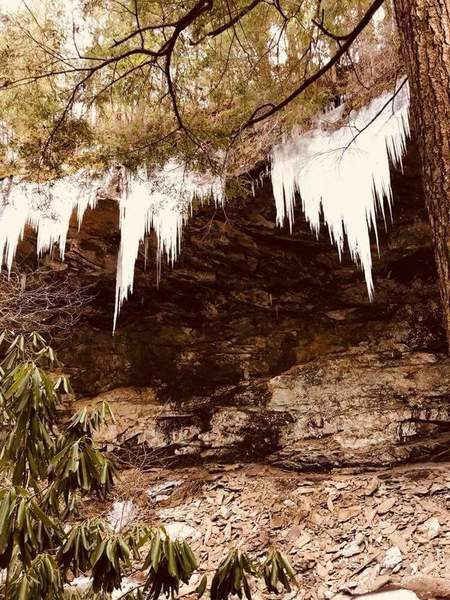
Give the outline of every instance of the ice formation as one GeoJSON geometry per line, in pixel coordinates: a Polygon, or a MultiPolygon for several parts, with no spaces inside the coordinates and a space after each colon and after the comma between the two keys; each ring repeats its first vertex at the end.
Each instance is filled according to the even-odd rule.
{"type": "Polygon", "coordinates": [[[52,250],[55,244],[59,246],[60,255],[63,260],[68,229],[72,212],[76,210],[79,224],[81,223],[84,213],[88,207],[94,207],[96,203],[96,193],[99,183],[97,179],[91,177],[83,172],[76,175],[62,178],[51,183],[41,184],[19,181],[9,178],[0,181],[0,269],[4,263],[10,272],[18,243],[22,238],[27,224],[37,231],[37,253],[41,255],[52,250]]]}
{"type": "MultiPolygon", "coordinates": [[[[373,294],[370,241],[371,229],[376,233],[376,212],[384,212],[384,202],[391,203],[390,161],[400,167],[408,134],[408,90],[405,84],[391,102],[392,95],[385,94],[374,100],[366,107],[352,113],[345,126],[327,128],[322,124],[309,133],[301,135],[275,147],[272,154],[271,173],[279,226],[287,220],[292,228],[296,192],[300,195],[305,215],[313,231],[318,235],[322,214],[332,241],[336,244],[341,257],[346,237],[353,261],[361,264],[365,275],[369,296],[373,294]]],[[[157,273],[159,278],[162,257],[173,265],[179,254],[183,227],[191,214],[194,198],[202,201],[211,198],[219,205],[224,202],[224,184],[222,178],[206,173],[202,175],[187,169],[175,160],[169,160],[158,172],[148,174],[144,170],[134,175],[119,168],[122,192],[118,198],[121,236],[117,267],[115,299],[114,328],[122,304],[133,290],[134,270],[141,243],[150,231],[155,231],[157,242],[157,273]]],[[[58,246],[63,260],[70,219],[75,209],[80,225],[86,208],[95,206],[99,189],[106,190],[117,169],[105,177],[93,178],[87,173],[81,173],[42,185],[7,178],[0,182],[0,267],[4,263],[10,271],[16,250],[27,224],[37,230],[37,250],[40,255],[58,246]]],[[[329,121],[339,116],[341,107],[334,113],[327,113],[324,117],[329,121]]]]}
{"type": "Polygon", "coordinates": [[[395,166],[401,166],[409,131],[408,109],[409,105],[409,93],[407,84],[403,84],[395,93],[386,93],[375,99],[362,109],[351,113],[345,125],[337,128],[325,127],[323,121],[329,122],[338,119],[342,110],[342,106],[332,113],[327,113],[312,132],[299,135],[275,147],[273,151],[271,176],[277,213],[277,223],[282,226],[287,219],[292,230],[296,192],[300,196],[304,214],[314,232],[318,235],[322,216],[328,228],[331,241],[335,244],[341,257],[346,237],[352,259],[363,268],[369,296],[373,297],[372,262],[370,244],[370,233],[372,229],[377,237],[376,215],[379,210],[384,215],[385,200],[390,210],[392,198],[390,172],[390,161],[395,166]]]}
{"type": "Polygon", "coordinates": [[[159,172],[149,177],[142,172],[126,178],[123,194],[120,199],[120,219],[121,239],[117,267],[114,324],[115,329],[118,313],[121,306],[133,289],[134,269],[139,250],[140,243],[151,230],[155,231],[157,242],[157,269],[159,278],[161,257],[165,256],[168,262],[173,265],[179,254],[183,227],[191,212],[193,200],[197,198],[202,202],[212,197],[217,204],[222,204],[224,197],[222,178],[207,174],[201,175],[189,170],[174,160],[169,160],[159,172]]]}
{"type": "MultiPolygon", "coordinates": [[[[135,262],[138,256],[140,244],[151,230],[155,231],[157,242],[157,272],[159,277],[162,256],[173,265],[179,254],[183,227],[191,213],[194,199],[202,201],[212,197],[217,204],[223,203],[224,194],[222,178],[206,174],[201,175],[187,169],[174,160],[170,160],[156,174],[148,175],[143,171],[133,176],[122,169],[123,192],[118,199],[119,205],[121,238],[117,267],[114,324],[114,329],[121,306],[133,288],[135,262]]],[[[72,212],[76,210],[79,226],[87,207],[95,208],[98,190],[107,190],[109,180],[115,175],[113,171],[103,178],[91,178],[84,173],[62,178],[51,183],[41,184],[18,181],[11,178],[0,181],[0,270],[3,263],[10,272],[18,243],[22,238],[27,224],[37,231],[37,251],[39,256],[58,246],[61,258],[64,259],[66,240],[72,212]]]]}

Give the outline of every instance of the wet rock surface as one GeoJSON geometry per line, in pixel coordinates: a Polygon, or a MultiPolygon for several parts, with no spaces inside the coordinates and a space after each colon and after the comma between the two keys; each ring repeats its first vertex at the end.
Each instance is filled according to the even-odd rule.
{"type": "MultiPolygon", "coordinates": [[[[404,175],[394,174],[393,221],[379,222],[380,256],[373,245],[375,300],[370,304],[362,274],[346,255],[341,263],[324,230],[316,240],[298,209],[293,233],[275,227],[275,213],[269,182],[253,196],[230,201],[223,210],[200,206],[185,230],[180,258],[173,269],[163,266],[159,288],[154,265],[155,239],[149,238],[148,269],[144,270],[144,251],[138,258],[133,296],[122,309],[116,336],[111,334],[118,241],[118,210],[113,201],[101,200],[96,211],[89,211],[80,231],[72,227],[64,264],[45,258],[50,267],[92,284],[95,295],[74,334],[61,347],[63,359],[82,401],[103,398],[110,400],[119,417],[110,435],[122,441],[144,442],[151,448],[165,448],[168,454],[185,461],[212,460],[261,460],[296,469],[354,465],[378,465],[439,455],[447,448],[450,435],[450,368],[441,327],[433,253],[413,148],[406,162],[404,175]]],[[[23,255],[31,248],[27,239],[22,246],[23,255]]]]}

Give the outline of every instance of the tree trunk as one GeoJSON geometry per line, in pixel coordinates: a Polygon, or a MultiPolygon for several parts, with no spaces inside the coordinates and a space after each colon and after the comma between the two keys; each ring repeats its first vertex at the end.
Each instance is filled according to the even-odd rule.
{"type": "Polygon", "coordinates": [[[450,5],[448,0],[395,0],[396,15],[402,48],[402,52],[410,85],[412,123],[418,145],[421,164],[422,179],[434,244],[444,324],[450,350],[450,146],[449,142],[450,134],[450,5]]]}

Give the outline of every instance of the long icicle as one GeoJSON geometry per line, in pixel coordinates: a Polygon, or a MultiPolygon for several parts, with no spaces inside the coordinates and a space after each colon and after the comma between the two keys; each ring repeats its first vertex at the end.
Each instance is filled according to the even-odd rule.
{"type": "Polygon", "coordinates": [[[140,244],[148,233],[153,230],[157,239],[157,276],[159,281],[162,257],[166,258],[167,262],[173,266],[179,254],[183,228],[190,215],[194,198],[198,199],[202,202],[212,197],[216,204],[222,204],[224,197],[223,183],[220,178],[206,174],[202,176],[187,170],[175,160],[169,160],[159,172],[149,177],[142,171],[136,175],[125,176],[126,182],[120,201],[120,221],[121,239],[117,267],[114,317],[113,322],[113,332],[115,330],[121,306],[133,290],[134,272],[140,244]]]}
{"type": "MultiPolygon", "coordinates": [[[[311,132],[297,136],[275,147],[273,151],[271,176],[277,213],[277,222],[281,227],[287,220],[292,232],[296,192],[300,195],[304,214],[315,234],[319,235],[321,214],[328,228],[331,241],[336,245],[340,258],[344,249],[344,242],[346,237],[352,259],[363,268],[369,297],[373,298],[372,262],[370,244],[370,230],[376,231],[376,215],[379,210],[384,216],[384,200],[391,207],[392,197],[390,171],[390,162],[395,166],[401,166],[406,149],[406,141],[410,134],[408,117],[409,93],[407,84],[400,89],[390,103],[391,94],[383,94],[358,111],[353,112],[345,125],[333,130],[324,129],[320,124],[311,132]]],[[[333,114],[327,113],[326,118],[329,123],[333,118],[333,114]]],[[[340,116],[340,109],[335,109],[335,118],[340,116]]]]}

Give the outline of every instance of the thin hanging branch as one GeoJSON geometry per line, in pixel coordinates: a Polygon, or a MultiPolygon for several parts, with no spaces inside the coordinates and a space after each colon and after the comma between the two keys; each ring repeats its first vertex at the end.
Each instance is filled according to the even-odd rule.
{"type": "MultiPolygon", "coordinates": [[[[125,36],[115,41],[112,47],[115,49],[138,36],[140,44],[104,58],[100,57],[84,56],[76,49],[78,54],[77,63],[71,63],[69,59],[62,60],[65,68],[33,74],[13,81],[5,81],[0,89],[9,89],[33,83],[43,79],[80,73],[81,77],[74,85],[69,94],[67,102],[57,118],[43,147],[42,158],[48,155],[55,137],[77,100],[80,92],[95,75],[111,67],[115,69],[125,60],[135,56],[149,58],[140,64],[161,70],[164,76],[168,96],[170,97],[172,111],[179,131],[183,132],[192,143],[204,151],[205,145],[184,120],[173,70],[174,50],[183,33],[206,13],[212,10],[214,6],[213,0],[199,0],[177,20],[142,26],[138,0],[134,0],[134,11],[130,11],[137,27],[125,36]],[[164,39],[159,48],[147,47],[144,32],[161,29],[164,39]]],[[[265,102],[255,108],[248,119],[231,132],[230,146],[232,146],[242,131],[246,130],[278,113],[321,78],[348,53],[351,46],[368,24],[385,0],[374,0],[369,8],[357,25],[346,35],[336,35],[326,29],[323,23],[323,18],[313,20],[321,32],[338,42],[338,49],[328,62],[310,76],[305,79],[287,96],[279,102],[265,102]]],[[[228,10],[227,20],[193,41],[188,39],[188,43],[195,46],[206,40],[214,38],[229,30],[234,32],[233,41],[237,38],[235,25],[242,27],[242,20],[261,4],[270,7],[286,21],[293,17],[287,16],[278,0],[273,3],[262,0],[253,0],[233,14],[228,10]]],[[[107,84],[101,87],[96,98],[136,70],[134,66],[116,78],[115,74],[107,84]]]]}
{"type": "Polygon", "coordinates": [[[385,0],[375,0],[372,4],[358,24],[350,33],[345,36],[345,41],[333,56],[324,66],[311,76],[302,82],[294,91],[281,101],[263,114],[258,114],[261,110],[261,106],[257,107],[253,112],[249,119],[235,132],[235,138],[243,131],[272,116],[284,108],[311,86],[330,70],[339,61],[342,56],[346,54],[353,43],[370,22],[374,14],[383,4],[385,0]]]}

